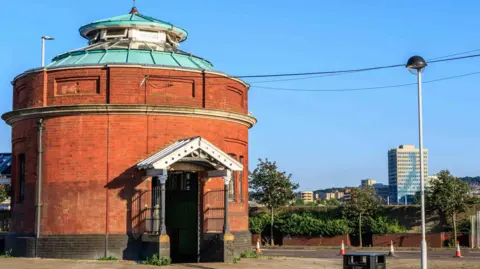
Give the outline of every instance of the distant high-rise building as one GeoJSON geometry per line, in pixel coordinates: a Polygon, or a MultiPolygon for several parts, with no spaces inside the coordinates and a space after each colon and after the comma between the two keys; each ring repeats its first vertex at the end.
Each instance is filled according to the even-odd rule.
{"type": "MultiPolygon", "coordinates": [[[[395,148],[388,151],[388,165],[390,196],[390,204],[409,204],[413,203],[415,194],[420,191],[420,156],[419,154],[420,150],[413,145],[401,145],[397,148],[395,148]]],[[[428,174],[428,150],[424,148],[423,152],[424,156],[424,167],[423,176],[426,184],[429,179],[428,174]]]]}
{"type": "Polygon", "coordinates": [[[375,184],[376,184],[376,180],[370,179],[363,179],[365,180],[361,180],[361,187],[371,186],[375,184]]]}

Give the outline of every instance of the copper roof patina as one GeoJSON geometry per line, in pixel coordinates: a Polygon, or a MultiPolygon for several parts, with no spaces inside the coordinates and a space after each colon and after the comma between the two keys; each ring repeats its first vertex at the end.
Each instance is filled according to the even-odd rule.
{"type": "Polygon", "coordinates": [[[163,21],[155,18],[144,15],[139,13],[137,9],[134,7],[131,12],[127,14],[105,19],[100,20],[89,23],[80,27],[79,31],[82,37],[87,38],[88,33],[94,30],[99,29],[113,27],[127,27],[131,26],[141,28],[159,29],[161,30],[170,31],[174,33],[180,37],[180,41],[186,40],[188,35],[187,31],[168,22],[163,21]]]}
{"type": "MultiPolygon", "coordinates": [[[[116,64],[127,64],[160,66],[176,68],[195,69],[214,71],[212,63],[202,58],[178,49],[178,43],[184,41],[187,37],[187,33],[184,29],[177,27],[170,23],[153,18],[139,13],[137,9],[133,7],[129,14],[114,17],[93,22],[82,26],[79,31],[82,36],[90,40],[89,45],[85,47],[57,55],[47,67],[48,68],[75,66],[116,64]],[[108,40],[92,38],[92,36],[98,35],[99,30],[112,28],[137,29],[143,30],[147,29],[167,33],[176,37],[176,42],[165,43],[145,42],[134,38],[128,37],[109,39],[108,40]]],[[[167,42],[171,39],[167,35],[167,41],[161,42],[167,42]]]]}

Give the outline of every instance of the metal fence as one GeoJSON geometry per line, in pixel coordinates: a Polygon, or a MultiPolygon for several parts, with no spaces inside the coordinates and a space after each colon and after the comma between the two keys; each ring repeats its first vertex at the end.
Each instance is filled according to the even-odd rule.
{"type": "MultiPolygon", "coordinates": [[[[160,219],[161,207],[160,203],[161,199],[161,191],[160,186],[156,187],[153,187],[152,190],[144,190],[135,194],[132,200],[131,218],[132,220],[132,232],[134,236],[139,236],[143,233],[155,233],[159,232],[160,226],[160,219]]],[[[216,232],[220,232],[223,230],[224,220],[224,188],[219,189],[213,189],[203,194],[203,222],[205,231],[216,232]]]]}

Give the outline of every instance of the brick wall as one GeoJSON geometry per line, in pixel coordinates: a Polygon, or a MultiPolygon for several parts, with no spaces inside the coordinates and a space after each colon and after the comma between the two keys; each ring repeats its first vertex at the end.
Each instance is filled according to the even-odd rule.
{"type": "Polygon", "coordinates": [[[314,237],[306,236],[292,236],[284,237],[282,241],[283,246],[340,246],[343,240],[346,247],[350,246],[350,235],[342,235],[344,236],[324,237],[318,236],[314,237]]]}
{"type": "Polygon", "coordinates": [[[206,74],[176,70],[152,69],[133,67],[107,67],[103,68],[82,68],[29,73],[18,78],[14,83],[13,109],[58,105],[75,104],[143,104],[183,106],[216,109],[244,113],[248,113],[248,90],[246,86],[238,81],[212,74],[206,74]],[[148,78],[142,84],[144,77],[148,78]]]}
{"type": "MultiPolygon", "coordinates": [[[[413,233],[411,234],[397,234],[377,235],[373,235],[373,246],[389,246],[391,240],[395,247],[420,247],[421,239],[421,234],[413,233]]],[[[448,240],[453,237],[450,233],[432,233],[430,234],[426,234],[426,239],[428,247],[437,248],[448,247],[448,240]]],[[[469,235],[459,234],[457,240],[459,240],[461,246],[469,246],[470,242],[469,235]]]]}
{"type": "MultiPolygon", "coordinates": [[[[238,185],[240,173],[236,173],[236,188],[243,188],[243,197],[237,196],[229,205],[231,231],[243,231],[248,229],[248,206],[247,202],[248,178],[248,127],[237,123],[213,119],[178,116],[138,115],[83,115],[45,118],[43,163],[42,214],[41,229],[42,235],[49,236],[72,235],[133,234],[140,224],[135,222],[134,198],[151,186],[143,180],[144,173],[139,172],[133,167],[136,163],[179,139],[200,135],[226,152],[244,157],[243,186],[238,185]]],[[[232,79],[203,77],[201,73],[156,69],[111,67],[75,69],[31,73],[20,77],[14,83],[14,109],[43,106],[52,106],[72,104],[145,104],[186,106],[238,112],[246,114],[248,110],[248,90],[244,85],[232,79]],[[149,77],[144,84],[140,85],[145,76],[149,77]]],[[[12,150],[14,158],[12,165],[12,185],[15,196],[12,207],[12,233],[33,233],[35,220],[35,186],[37,178],[37,133],[36,120],[22,120],[12,124],[12,150]],[[25,199],[21,204],[18,200],[18,156],[21,152],[26,154],[26,176],[25,199]]],[[[223,182],[219,177],[204,183],[204,192],[223,187],[223,182]]],[[[218,206],[222,201],[212,201],[211,206],[218,206]]],[[[44,244],[57,241],[52,239],[44,244]]]]}

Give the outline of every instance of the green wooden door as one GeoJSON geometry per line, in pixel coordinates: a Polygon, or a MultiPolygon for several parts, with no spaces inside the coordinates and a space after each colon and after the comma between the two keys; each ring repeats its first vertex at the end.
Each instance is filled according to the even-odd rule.
{"type": "Polygon", "coordinates": [[[185,172],[179,173],[170,173],[167,180],[166,201],[166,221],[167,231],[170,237],[171,259],[175,262],[197,262],[198,226],[198,178],[196,173],[189,173],[185,172]]]}

